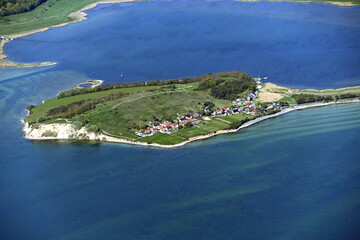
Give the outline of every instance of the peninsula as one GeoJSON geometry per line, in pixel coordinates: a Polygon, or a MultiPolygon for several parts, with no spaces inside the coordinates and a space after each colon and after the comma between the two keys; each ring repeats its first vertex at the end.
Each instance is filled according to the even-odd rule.
{"type": "MultiPolygon", "coordinates": [[[[190,142],[221,134],[235,132],[260,121],[287,113],[294,110],[327,105],[337,103],[360,102],[360,87],[353,87],[334,90],[299,90],[286,88],[267,82],[267,78],[253,78],[245,73],[237,72],[223,72],[225,73],[209,74],[197,77],[172,80],[104,84],[93,87],[84,87],[60,92],[56,98],[48,100],[37,106],[32,105],[27,108],[28,114],[23,120],[24,126],[25,138],[32,140],[70,140],[74,141],[87,140],[125,143],[163,147],[172,147],[181,146],[190,142]]],[[[78,86],[85,86],[81,82],[78,86]]]]}

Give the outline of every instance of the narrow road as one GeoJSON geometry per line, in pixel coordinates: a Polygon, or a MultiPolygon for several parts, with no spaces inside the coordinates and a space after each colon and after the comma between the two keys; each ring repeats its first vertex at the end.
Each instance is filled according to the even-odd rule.
{"type": "Polygon", "coordinates": [[[220,118],[213,118],[216,120],[223,122],[227,124],[231,124],[231,122],[220,118]]]}
{"type": "Polygon", "coordinates": [[[143,96],[137,98],[124,101],[116,105],[109,109],[113,109],[116,108],[120,105],[126,103],[134,101],[141,99],[145,97],[149,97],[157,95],[166,94],[164,93],[180,92],[185,92],[185,90],[181,90],[183,91],[173,91],[165,92],[157,93],[149,95],[143,96]]]}

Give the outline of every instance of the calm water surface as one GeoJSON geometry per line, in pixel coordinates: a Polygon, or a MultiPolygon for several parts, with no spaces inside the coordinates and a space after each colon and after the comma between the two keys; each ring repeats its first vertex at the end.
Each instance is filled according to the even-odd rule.
{"type": "Polygon", "coordinates": [[[321,88],[360,85],[360,7],[340,8],[323,4],[274,3],[241,3],[229,1],[152,1],[148,2],[100,6],[88,11],[90,20],[18,39],[5,47],[10,60],[29,62],[36,61],[57,61],[58,65],[50,67],[0,70],[0,239],[207,239],[358,239],[358,225],[360,218],[360,104],[346,104],[294,112],[258,124],[235,134],[220,136],[175,149],[161,149],[112,144],[58,143],[30,142],[22,138],[20,119],[25,115],[24,108],[31,104],[37,104],[64,89],[68,89],[88,79],[103,79],[109,82],[119,80],[122,72],[125,76],[124,81],[176,78],[230,70],[239,70],[255,75],[269,75],[273,82],[287,86],[321,88]]]}

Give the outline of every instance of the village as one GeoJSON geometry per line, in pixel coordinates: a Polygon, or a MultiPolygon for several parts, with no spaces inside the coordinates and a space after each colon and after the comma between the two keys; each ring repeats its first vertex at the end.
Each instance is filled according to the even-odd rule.
{"type": "Polygon", "coordinates": [[[218,108],[214,109],[214,104],[210,102],[204,103],[204,107],[201,112],[190,113],[183,116],[179,116],[172,121],[165,121],[160,123],[156,123],[151,121],[148,122],[148,127],[135,132],[135,134],[141,137],[145,137],[153,135],[156,133],[170,134],[174,132],[178,131],[183,128],[194,127],[199,127],[198,124],[203,121],[209,121],[217,117],[228,116],[241,113],[247,115],[258,116],[264,114],[270,110],[273,111],[281,111],[284,106],[278,103],[274,102],[265,106],[255,104],[254,101],[258,96],[258,91],[263,86],[261,85],[262,81],[267,80],[267,77],[260,78],[253,78],[257,85],[257,90],[249,93],[246,99],[238,98],[230,102],[231,107],[226,106],[222,108],[218,108]]]}

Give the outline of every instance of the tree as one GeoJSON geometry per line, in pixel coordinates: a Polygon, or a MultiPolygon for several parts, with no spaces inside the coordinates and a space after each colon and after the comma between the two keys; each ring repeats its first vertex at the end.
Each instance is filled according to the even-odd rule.
{"type": "Polygon", "coordinates": [[[143,129],[147,127],[147,126],[145,122],[146,121],[140,120],[139,123],[139,129],[143,129]]]}
{"type": "Polygon", "coordinates": [[[30,11],[34,9],[38,6],[47,1],[48,0],[0,0],[0,17],[14,14],[26,12],[30,11]]]}
{"type": "Polygon", "coordinates": [[[83,126],[83,124],[82,123],[78,121],[74,121],[72,124],[76,130],[78,130],[82,128],[83,126]]]}
{"type": "Polygon", "coordinates": [[[194,125],[190,122],[187,122],[184,126],[184,128],[189,128],[193,126],[194,125]]]}
{"type": "Polygon", "coordinates": [[[100,127],[99,129],[97,125],[90,125],[89,127],[88,125],[88,130],[91,132],[99,132],[100,131],[100,127]]]}
{"type": "Polygon", "coordinates": [[[204,103],[204,107],[206,107],[210,109],[212,109],[215,105],[213,102],[207,101],[205,102],[204,103]]]}

